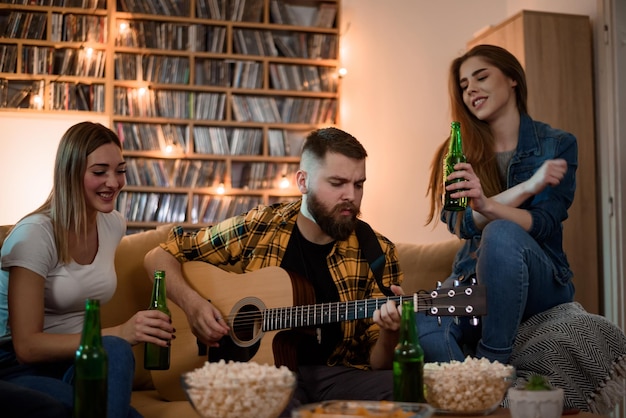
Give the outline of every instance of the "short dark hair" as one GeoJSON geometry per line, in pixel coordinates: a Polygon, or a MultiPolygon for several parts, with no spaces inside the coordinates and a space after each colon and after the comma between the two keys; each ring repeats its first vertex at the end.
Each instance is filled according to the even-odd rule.
{"type": "Polygon", "coordinates": [[[367,152],[361,143],[353,136],[342,130],[332,127],[318,129],[312,132],[307,136],[302,149],[302,157],[306,155],[318,160],[322,160],[330,152],[341,154],[347,157],[358,160],[364,160],[367,156],[367,152]]]}

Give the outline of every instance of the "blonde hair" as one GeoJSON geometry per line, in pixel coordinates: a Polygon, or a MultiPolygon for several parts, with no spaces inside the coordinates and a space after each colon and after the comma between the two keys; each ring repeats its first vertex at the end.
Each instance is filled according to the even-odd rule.
{"type": "MultiPolygon", "coordinates": [[[[527,113],[527,86],[525,74],[523,68],[515,56],[503,48],[492,45],[477,45],[463,55],[453,60],[450,67],[448,82],[452,120],[460,121],[464,154],[481,181],[481,185],[486,196],[492,196],[502,191],[506,185],[501,184],[494,152],[494,140],[489,124],[475,117],[468,109],[463,101],[463,91],[460,85],[460,67],[469,57],[480,57],[499,69],[503,74],[516,82],[515,90],[517,107],[521,115],[527,113]]],[[[431,171],[427,195],[430,201],[430,210],[425,224],[431,223],[442,208],[441,198],[443,191],[443,170],[442,161],[447,151],[449,136],[439,147],[431,163],[431,171]]]]}
{"type": "Polygon", "coordinates": [[[122,149],[121,143],[117,135],[112,131],[99,123],[87,122],[81,122],[69,128],[61,138],[57,151],[54,168],[53,186],[48,198],[41,206],[27,216],[35,214],[42,214],[47,216],[51,219],[59,261],[66,263],[70,262],[69,245],[69,234],[71,230],[78,236],[87,232],[87,218],[86,201],[84,189],[84,177],[87,167],[87,157],[100,146],[113,143],[122,149]]]}

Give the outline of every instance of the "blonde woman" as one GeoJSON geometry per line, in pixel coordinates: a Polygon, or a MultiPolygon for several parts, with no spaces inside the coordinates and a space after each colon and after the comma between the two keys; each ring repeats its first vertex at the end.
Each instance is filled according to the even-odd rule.
{"type": "MultiPolygon", "coordinates": [[[[5,240],[1,250],[0,291],[0,379],[48,394],[63,402],[70,412],[73,404],[73,358],[79,342],[83,324],[85,298],[94,298],[106,303],[114,294],[116,286],[114,259],[116,248],[125,232],[126,224],[121,214],[114,210],[115,200],[125,184],[126,164],[122,155],[121,143],[115,133],[100,124],[85,122],[70,127],[61,139],[56,156],[53,188],[46,202],[39,208],[19,221],[5,240]]],[[[174,336],[168,316],[155,310],[139,312],[123,324],[102,330],[104,345],[109,357],[108,392],[108,417],[139,417],[139,413],[129,406],[135,360],[130,346],[144,341],[166,346],[174,336]]]]}

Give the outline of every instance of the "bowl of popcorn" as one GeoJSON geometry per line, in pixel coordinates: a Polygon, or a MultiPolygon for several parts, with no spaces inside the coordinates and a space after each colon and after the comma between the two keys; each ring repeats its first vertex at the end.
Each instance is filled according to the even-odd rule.
{"type": "Polygon", "coordinates": [[[427,402],[436,409],[438,414],[488,415],[498,408],[515,378],[515,367],[497,362],[491,362],[486,359],[477,359],[468,357],[463,362],[455,361],[448,363],[425,363],[424,368],[424,394],[427,402]]]}
{"type": "Polygon", "coordinates": [[[181,383],[190,402],[196,411],[204,418],[241,418],[245,417],[274,418],[278,417],[288,404],[296,385],[295,374],[283,366],[263,365],[253,362],[238,362],[221,360],[217,362],[206,362],[204,366],[183,374],[181,378],[181,383]]]}

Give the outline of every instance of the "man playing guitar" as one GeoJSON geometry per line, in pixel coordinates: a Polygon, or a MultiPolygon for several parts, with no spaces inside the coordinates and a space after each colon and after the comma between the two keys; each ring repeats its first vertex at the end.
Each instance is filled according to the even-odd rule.
{"type": "MultiPolygon", "coordinates": [[[[316,303],[341,302],[384,297],[383,289],[389,289],[396,295],[402,295],[402,277],[394,244],[378,233],[371,234],[384,253],[384,263],[379,286],[357,236],[356,230],[366,175],[366,150],[352,135],[335,128],[325,128],[310,132],[304,144],[296,180],[302,196],[299,201],[255,208],[246,213],[190,233],[184,232],[181,227],[173,227],[167,241],[146,255],[145,266],[151,277],[153,270],[166,270],[167,296],[183,309],[194,334],[210,349],[218,347],[222,338],[228,335],[233,325],[228,319],[228,312],[222,312],[209,301],[213,295],[201,295],[191,287],[184,277],[181,264],[188,261],[202,261],[218,266],[240,262],[245,273],[276,265],[294,273],[312,286],[316,303]]],[[[376,308],[371,317],[322,325],[313,332],[300,334],[296,340],[298,385],[294,398],[284,414],[289,417],[289,410],[299,404],[334,399],[391,400],[393,389],[391,368],[394,348],[397,342],[400,316],[395,300],[388,300],[376,308]]]]}

